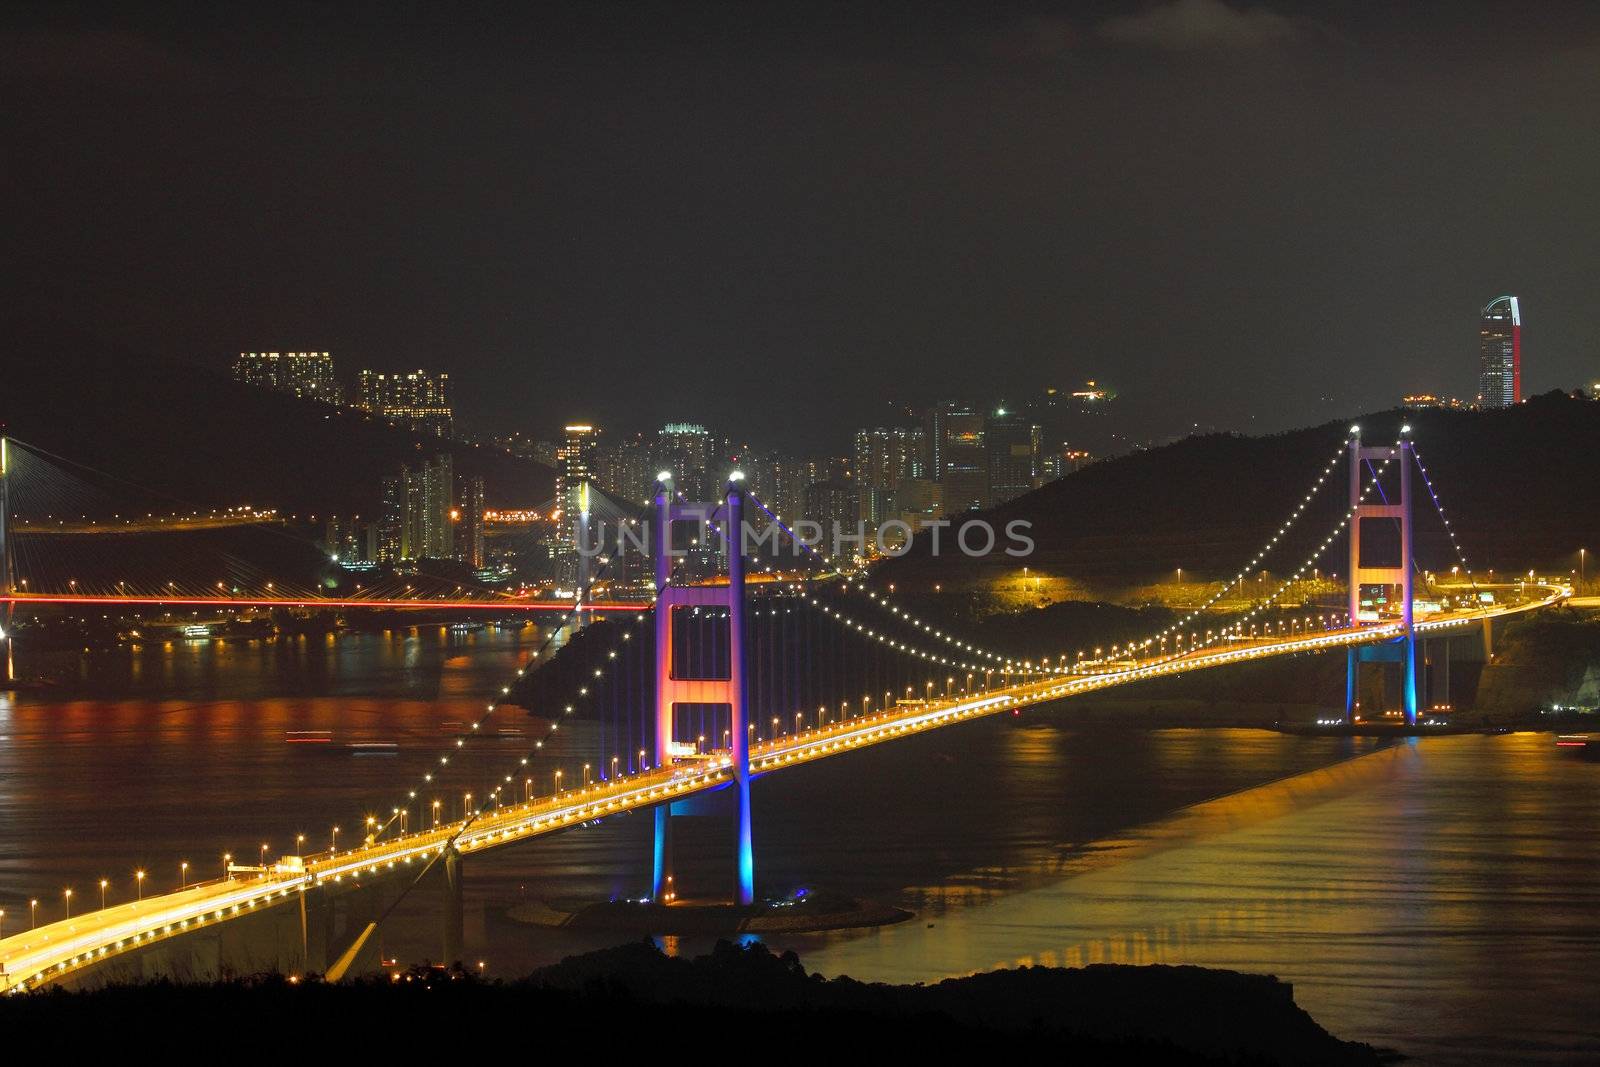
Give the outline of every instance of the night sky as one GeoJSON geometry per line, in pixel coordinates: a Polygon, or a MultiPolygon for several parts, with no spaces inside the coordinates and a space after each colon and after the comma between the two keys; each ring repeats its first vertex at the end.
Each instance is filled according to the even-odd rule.
{"type": "Polygon", "coordinates": [[[706,421],[771,445],[834,446],[893,398],[988,397],[1096,377],[1169,421],[1270,430],[1393,403],[1406,391],[1475,392],[1477,309],[1503,291],[1523,298],[1526,392],[1578,385],[1600,375],[1600,7],[1580,4],[1171,3],[971,4],[170,5],[146,12],[64,4],[10,6],[0,36],[7,303],[136,348],[224,370],[239,349],[329,349],[342,367],[448,369],[468,423],[545,435],[575,416],[620,429],[675,419],[706,421]]]}

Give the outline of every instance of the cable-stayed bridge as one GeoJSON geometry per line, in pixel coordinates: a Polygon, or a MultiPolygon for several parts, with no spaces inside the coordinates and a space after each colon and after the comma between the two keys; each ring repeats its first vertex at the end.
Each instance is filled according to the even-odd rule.
{"type": "MultiPolygon", "coordinates": [[[[675,900],[674,818],[716,813],[730,818],[736,858],[730,879],[736,902],[755,901],[758,831],[750,819],[749,784],[760,776],[960,723],[1147,680],[1259,660],[1343,649],[1349,666],[1345,714],[1353,718],[1361,663],[1387,663],[1399,674],[1397,717],[1417,724],[1426,682],[1419,677],[1418,643],[1479,629],[1487,645],[1494,620],[1558,603],[1571,589],[1531,580],[1492,590],[1477,581],[1462,554],[1457,579],[1419,616],[1412,542],[1412,481],[1420,480],[1443,520],[1439,497],[1408,436],[1386,446],[1364,446],[1355,428],[1260,550],[1213,597],[1160,631],[1086,657],[1019,657],[979,646],[914,615],[864,581],[837,577],[824,565],[812,581],[749,586],[741,536],[747,513],[766,511],[735,479],[717,501],[684,501],[663,472],[651,517],[657,600],[612,629],[614,640],[566,678],[567,700],[545,694],[530,708],[544,735],[487,780],[480,767],[468,772],[469,793],[456,775],[496,717],[524,707],[522,689],[539,678],[528,665],[409,782],[397,783],[392,810],[366,817],[346,846],[290,855],[229,864],[225,877],[74,915],[69,893],[60,918],[0,938],[0,981],[7,990],[114,977],[272,969],[342,973],[371,959],[372,935],[400,898],[417,887],[440,894],[443,958],[459,955],[463,858],[626,812],[651,808],[655,822],[652,854],[641,859],[642,894],[665,904],[675,900]],[[1314,514],[1312,504],[1338,476],[1347,465],[1348,500],[1302,564],[1249,610],[1203,631],[1203,617],[1314,514]],[[1351,580],[1346,611],[1286,618],[1273,611],[1278,599],[1331,551],[1346,550],[1351,580]],[[688,577],[675,550],[675,525],[707,522],[724,533],[726,578],[718,584],[688,577]],[[552,752],[584,723],[595,746],[582,768],[550,769],[552,752]],[[1361,553],[1362,537],[1393,527],[1402,554],[1389,566],[1376,566],[1361,553]]],[[[28,603],[14,588],[8,563],[8,603],[28,603]]]]}

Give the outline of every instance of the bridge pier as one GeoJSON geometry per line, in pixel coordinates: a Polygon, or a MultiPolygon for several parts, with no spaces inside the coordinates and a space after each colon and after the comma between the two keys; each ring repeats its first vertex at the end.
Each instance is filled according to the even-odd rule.
{"type": "Polygon", "coordinates": [[[321,893],[303,892],[299,895],[299,912],[301,943],[301,961],[303,973],[324,974],[333,961],[331,950],[334,938],[334,910],[331,903],[321,893]]]}
{"type": "Polygon", "coordinates": [[[656,901],[671,901],[675,895],[672,861],[672,824],[671,803],[659,805],[655,810],[652,868],[652,899],[656,901]]]}
{"type": "Polygon", "coordinates": [[[463,959],[464,922],[463,861],[459,852],[452,848],[446,855],[442,864],[442,949],[441,963],[447,967],[463,959]]]}
{"type": "Polygon", "coordinates": [[[1356,705],[1358,697],[1359,657],[1357,648],[1353,646],[1347,649],[1347,678],[1344,715],[1344,723],[1349,724],[1354,722],[1356,705]]]}

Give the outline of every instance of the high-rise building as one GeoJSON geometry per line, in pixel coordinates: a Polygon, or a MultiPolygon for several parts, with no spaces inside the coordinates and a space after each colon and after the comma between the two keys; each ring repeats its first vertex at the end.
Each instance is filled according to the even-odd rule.
{"type": "Polygon", "coordinates": [[[1479,404],[1485,408],[1507,407],[1521,401],[1521,350],[1519,302],[1517,296],[1499,296],[1483,309],[1480,321],[1480,349],[1479,404]]]}
{"type": "Polygon", "coordinates": [[[719,489],[720,485],[714,485],[711,470],[716,450],[714,438],[704,426],[687,423],[669,423],[660,430],[657,439],[657,458],[661,469],[671,471],[674,477],[676,488],[691,500],[706,500],[719,489]]]}
{"type": "Polygon", "coordinates": [[[858,487],[862,521],[873,527],[894,516],[893,493],[903,481],[924,477],[924,430],[920,427],[879,427],[860,430],[855,436],[854,480],[858,487]]]}
{"type": "Polygon", "coordinates": [[[845,482],[829,480],[808,486],[804,494],[804,513],[806,518],[822,526],[822,542],[817,548],[829,556],[834,553],[836,538],[855,537],[859,534],[859,508],[857,487],[845,482]]]}
{"type": "Polygon", "coordinates": [[[358,375],[357,407],[418,432],[448,437],[452,427],[453,413],[448,400],[449,377],[447,373],[433,374],[421,369],[412,372],[388,374],[364,369],[358,375]]]}
{"type": "Polygon", "coordinates": [[[989,480],[989,504],[1001,504],[1020,496],[1041,485],[1040,454],[1041,428],[1023,413],[1000,407],[985,420],[985,443],[989,480]]]}
{"type": "Polygon", "coordinates": [[[358,516],[346,516],[332,515],[327,520],[324,546],[334,561],[347,566],[354,564],[368,564],[378,560],[378,545],[379,523],[365,522],[358,516]]]}
{"type": "Polygon", "coordinates": [[[397,563],[425,558],[448,559],[456,557],[454,522],[452,518],[453,481],[451,455],[441,453],[433,461],[424,463],[415,468],[401,467],[398,473],[382,479],[380,511],[375,527],[376,555],[380,562],[397,563]]]}
{"type": "Polygon", "coordinates": [[[855,441],[855,479],[863,488],[892,489],[905,479],[925,477],[924,430],[920,427],[879,427],[857,431],[855,441]]]}
{"type": "Polygon", "coordinates": [[[561,511],[559,542],[554,549],[557,560],[559,576],[564,580],[575,580],[579,574],[578,542],[580,517],[583,512],[592,510],[588,495],[592,490],[596,475],[597,454],[599,449],[600,429],[590,424],[569,424],[564,429],[564,439],[557,458],[556,500],[561,511]]]}
{"type": "Polygon", "coordinates": [[[417,493],[414,499],[414,506],[417,510],[414,526],[418,539],[412,543],[417,549],[414,558],[448,559],[454,557],[454,533],[451,515],[454,487],[451,455],[439,454],[433,461],[422,465],[412,477],[417,493]]]}
{"type": "Polygon", "coordinates": [[[475,570],[482,569],[486,563],[485,518],[485,483],[481,475],[459,479],[459,501],[456,508],[456,557],[475,570]]]}
{"type": "Polygon", "coordinates": [[[379,562],[396,563],[405,558],[403,553],[405,522],[405,479],[402,472],[383,478],[380,484],[380,504],[379,517],[376,524],[377,553],[376,557],[379,562]]]}
{"type": "Polygon", "coordinates": [[[594,478],[600,487],[614,496],[635,504],[646,504],[652,499],[655,475],[660,469],[650,446],[653,442],[640,433],[596,449],[594,478]]]}
{"type": "Polygon", "coordinates": [[[944,409],[939,420],[943,437],[938,451],[942,464],[939,481],[943,487],[944,508],[947,515],[955,515],[965,511],[989,507],[989,457],[985,442],[986,417],[983,412],[961,405],[950,405],[944,409]]]}
{"type": "Polygon", "coordinates": [[[248,385],[280,392],[303,398],[337,404],[342,401],[342,391],[334,374],[333,361],[329,352],[239,352],[232,369],[235,380],[248,385]]]}

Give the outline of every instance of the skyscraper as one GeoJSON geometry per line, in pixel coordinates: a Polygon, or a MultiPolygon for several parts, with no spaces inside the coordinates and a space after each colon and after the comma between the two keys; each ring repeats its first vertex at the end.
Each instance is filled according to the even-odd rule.
{"type": "Polygon", "coordinates": [[[396,563],[404,558],[403,553],[405,522],[405,480],[403,472],[382,478],[380,485],[380,509],[377,524],[377,560],[386,563],[396,563]]]}
{"type": "Polygon", "coordinates": [[[486,564],[485,541],[485,481],[480,475],[461,479],[459,486],[459,517],[456,528],[457,554],[459,559],[475,570],[482,569],[486,564]]]}
{"type": "Polygon", "coordinates": [[[441,453],[431,462],[425,462],[415,469],[402,466],[397,474],[382,479],[380,515],[376,526],[377,556],[380,561],[394,563],[424,558],[447,559],[456,556],[452,518],[452,457],[441,453]]]}
{"type": "Polygon", "coordinates": [[[1040,484],[1040,427],[1022,412],[1000,408],[986,419],[985,436],[989,484],[989,504],[1001,504],[1027,493],[1040,484]]]}
{"type": "Polygon", "coordinates": [[[1506,295],[1498,297],[1483,309],[1480,321],[1480,353],[1479,404],[1485,408],[1503,408],[1521,402],[1521,363],[1520,314],[1518,297],[1506,295]]]}
{"type": "Polygon", "coordinates": [[[943,439],[938,452],[942,463],[939,480],[943,486],[944,509],[947,515],[989,507],[989,459],[985,443],[985,416],[983,412],[962,406],[950,406],[942,412],[943,439]]]}
{"type": "Polygon", "coordinates": [[[571,424],[564,427],[564,441],[558,454],[557,467],[557,503],[561,511],[559,542],[553,548],[557,563],[558,577],[567,582],[580,578],[579,527],[581,513],[591,509],[589,497],[596,474],[600,429],[590,424],[571,424]]]}

